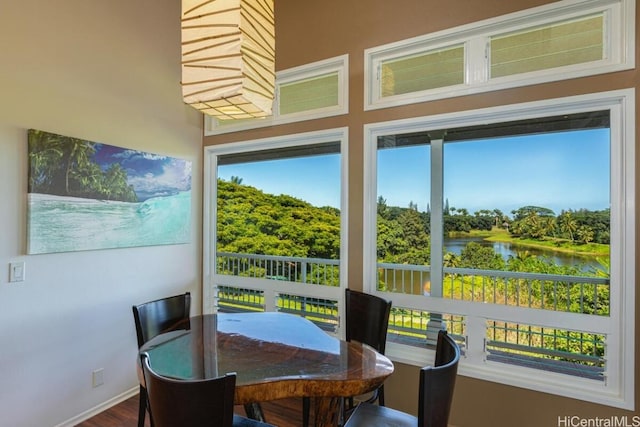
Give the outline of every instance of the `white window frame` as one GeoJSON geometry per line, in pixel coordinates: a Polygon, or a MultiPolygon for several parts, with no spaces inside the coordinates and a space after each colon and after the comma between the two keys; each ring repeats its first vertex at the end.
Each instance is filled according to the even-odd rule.
{"type": "MultiPolygon", "coordinates": [[[[336,141],[340,141],[340,177],[341,181],[340,186],[340,287],[307,284],[303,285],[285,281],[241,278],[243,277],[232,278],[237,282],[232,284],[249,289],[257,289],[265,292],[266,310],[274,312],[276,308],[273,304],[275,294],[284,293],[338,301],[339,313],[344,309],[344,290],[347,286],[348,266],[348,202],[347,198],[348,180],[348,127],[280,136],[205,147],[204,151],[203,220],[203,310],[205,314],[215,313],[215,286],[218,282],[215,271],[217,232],[216,222],[217,214],[217,180],[218,156],[263,150],[310,145],[336,141]]],[[[340,324],[336,333],[341,337],[343,328],[340,324]]],[[[223,276],[224,284],[229,283],[229,276],[223,276]]]]}
{"type": "Polygon", "coordinates": [[[563,0],[541,6],[421,36],[367,49],[364,53],[365,74],[364,109],[371,110],[517,87],[631,69],[635,68],[635,0],[563,0]],[[533,27],[589,15],[604,12],[605,49],[603,60],[547,69],[495,78],[490,78],[490,38],[533,27]],[[410,55],[449,47],[461,44],[465,46],[464,84],[384,97],[380,93],[380,71],[382,62],[410,55]]]}
{"type": "MultiPolygon", "coordinates": [[[[634,377],[635,243],[635,91],[631,89],[621,90],[475,110],[364,125],[364,204],[363,271],[364,283],[377,284],[376,233],[377,191],[376,187],[377,137],[408,132],[421,132],[433,129],[448,129],[546,116],[607,109],[611,112],[611,272],[610,283],[611,313],[609,317],[583,315],[469,302],[376,291],[375,284],[364,290],[393,300],[394,306],[405,308],[465,316],[467,327],[467,348],[459,370],[461,375],[564,396],[616,407],[634,410],[634,377]],[[503,320],[561,329],[572,329],[607,335],[607,358],[606,381],[587,380],[567,375],[485,361],[483,323],[486,319],[503,320]]],[[[394,360],[419,366],[426,364],[433,357],[431,351],[401,344],[389,343],[385,352],[394,360]]]]}
{"type": "Polygon", "coordinates": [[[265,118],[239,121],[235,124],[218,125],[218,119],[205,115],[204,120],[204,135],[209,136],[283,124],[346,114],[348,113],[348,96],[349,92],[348,81],[349,72],[348,65],[349,56],[343,55],[319,61],[280,71],[276,73],[274,106],[273,115],[265,118]],[[279,90],[281,85],[328,75],[329,74],[338,73],[338,103],[334,106],[283,115],[279,114],[279,90]]]}

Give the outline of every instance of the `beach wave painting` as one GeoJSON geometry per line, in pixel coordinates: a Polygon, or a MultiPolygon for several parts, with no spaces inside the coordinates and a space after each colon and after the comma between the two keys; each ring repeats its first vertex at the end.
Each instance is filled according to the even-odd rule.
{"type": "Polygon", "coordinates": [[[191,162],[184,160],[54,134],[37,130],[28,130],[29,173],[27,239],[27,254],[35,254],[141,246],[189,243],[191,230],[191,162]]]}

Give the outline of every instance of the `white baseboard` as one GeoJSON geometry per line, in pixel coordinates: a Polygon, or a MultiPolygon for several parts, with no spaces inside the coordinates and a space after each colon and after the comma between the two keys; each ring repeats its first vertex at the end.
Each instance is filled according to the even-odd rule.
{"type": "Polygon", "coordinates": [[[133,388],[124,392],[74,417],[55,426],[56,427],[73,427],[86,420],[136,395],[139,391],[139,385],[133,388]]]}

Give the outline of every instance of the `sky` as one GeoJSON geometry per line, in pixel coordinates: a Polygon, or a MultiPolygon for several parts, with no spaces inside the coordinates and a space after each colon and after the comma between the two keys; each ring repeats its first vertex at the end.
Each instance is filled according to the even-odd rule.
{"type": "Polygon", "coordinates": [[[119,163],[127,173],[129,184],[133,186],[140,202],[152,197],[168,196],[191,189],[191,177],[192,167],[191,162],[184,160],[155,154],[132,150],[105,144],[95,144],[96,153],[92,158],[105,171],[112,163],[119,163]]]}
{"type": "MultiPolygon", "coordinates": [[[[532,205],[550,208],[558,215],[562,210],[579,209],[601,210],[609,207],[609,129],[592,129],[588,130],[448,143],[444,147],[444,196],[450,207],[465,208],[471,214],[480,209],[499,209],[506,214],[521,207],[532,205]]],[[[233,175],[242,178],[242,184],[253,186],[271,194],[287,194],[305,200],[316,206],[339,206],[340,168],[338,155],[325,156],[227,165],[219,167],[219,177],[229,181],[233,175]]],[[[384,197],[389,206],[408,207],[410,202],[417,204],[419,212],[426,210],[429,202],[430,168],[429,149],[427,145],[378,150],[378,195],[384,197]]]]}
{"type": "Polygon", "coordinates": [[[328,206],[339,208],[340,204],[340,158],[339,154],[280,160],[275,160],[219,166],[218,177],[230,182],[232,175],[242,179],[242,184],[258,188],[266,193],[275,195],[286,194],[306,201],[317,207],[328,206]]]}

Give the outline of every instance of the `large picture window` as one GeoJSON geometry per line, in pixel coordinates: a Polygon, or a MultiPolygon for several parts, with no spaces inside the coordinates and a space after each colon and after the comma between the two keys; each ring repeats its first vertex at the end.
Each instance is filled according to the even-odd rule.
{"type": "Polygon", "coordinates": [[[634,403],[629,379],[633,370],[633,331],[619,320],[633,313],[634,267],[634,207],[633,130],[625,124],[633,122],[633,93],[618,92],[386,123],[367,125],[365,152],[366,219],[365,248],[365,283],[373,283],[369,291],[393,299],[387,353],[400,360],[421,364],[439,329],[446,329],[459,341],[465,355],[460,368],[462,374],[627,408],[634,403]]]}
{"type": "Polygon", "coordinates": [[[346,150],[346,130],[339,129],[208,147],[206,152],[205,217],[205,312],[283,311],[306,317],[330,333],[339,333],[339,314],[345,277],[343,270],[346,241],[343,188],[346,164],[343,154],[346,150]]]}

